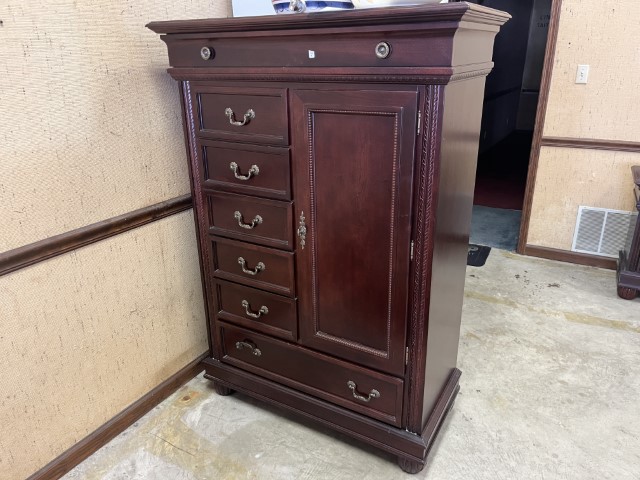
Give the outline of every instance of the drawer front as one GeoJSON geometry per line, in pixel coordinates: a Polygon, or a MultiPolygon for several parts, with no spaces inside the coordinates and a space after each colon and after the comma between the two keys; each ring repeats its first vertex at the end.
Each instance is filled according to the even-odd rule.
{"type": "Polygon", "coordinates": [[[207,199],[209,214],[210,233],[236,239],[289,250],[293,249],[292,206],[290,202],[283,202],[227,193],[212,193],[207,195],[207,199]]]}
{"type": "Polygon", "coordinates": [[[218,301],[218,307],[217,318],[248,328],[266,333],[273,336],[295,341],[297,337],[297,325],[296,300],[229,282],[217,280],[215,284],[218,301]]]}
{"type": "Polygon", "coordinates": [[[324,355],[233,326],[220,324],[222,344],[223,361],[243,369],[330,401],[344,407],[396,426],[400,426],[402,403],[403,381],[399,379],[376,372],[324,355]]]}
{"type": "Polygon", "coordinates": [[[289,152],[288,148],[250,145],[204,140],[200,140],[204,164],[202,183],[205,188],[210,188],[243,194],[253,195],[282,200],[291,200],[291,190],[289,152]]]}
{"type": "Polygon", "coordinates": [[[287,102],[285,89],[254,88],[250,89],[244,88],[214,87],[203,84],[194,84],[194,90],[197,102],[198,133],[200,137],[217,139],[279,145],[288,145],[287,102]]]}
{"type": "Polygon", "coordinates": [[[212,247],[215,277],[233,281],[272,292],[294,297],[294,268],[293,253],[281,251],[216,237],[212,239],[212,247]]]}
{"type": "MultiPolygon", "coordinates": [[[[269,72],[286,67],[302,67],[309,69],[328,67],[372,67],[378,69],[389,67],[424,67],[450,65],[450,40],[439,38],[433,30],[427,35],[416,35],[415,31],[384,33],[379,31],[369,32],[334,32],[330,35],[305,34],[302,26],[298,36],[291,33],[267,36],[243,38],[234,37],[224,38],[203,34],[198,38],[179,38],[165,37],[168,46],[170,64],[174,67],[201,67],[215,69],[258,67],[273,67],[269,72]],[[387,41],[391,47],[391,55],[383,59],[376,57],[376,46],[382,41],[387,41]],[[205,60],[200,56],[201,48],[206,46],[215,52],[215,58],[205,60]],[[309,56],[309,51],[315,52],[313,56],[309,56]]],[[[492,50],[482,42],[475,42],[472,49],[461,48],[457,53],[461,65],[491,61],[492,50]]],[[[473,42],[473,34],[467,29],[466,38],[473,42]]],[[[450,37],[450,32],[441,32],[442,37],[450,37]]],[[[333,71],[324,74],[329,76],[333,71]]]]}

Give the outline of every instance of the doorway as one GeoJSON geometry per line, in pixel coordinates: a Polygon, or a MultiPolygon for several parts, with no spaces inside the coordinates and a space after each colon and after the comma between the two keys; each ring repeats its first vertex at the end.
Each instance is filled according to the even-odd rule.
{"type": "Polygon", "coordinates": [[[526,195],[529,166],[533,146],[537,112],[541,89],[551,11],[554,0],[474,0],[470,2],[509,12],[513,16],[496,37],[494,51],[494,68],[487,78],[483,107],[471,233],[471,243],[513,251],[517,248],[521,223],[528,221],[521,216],[526,195]]]}

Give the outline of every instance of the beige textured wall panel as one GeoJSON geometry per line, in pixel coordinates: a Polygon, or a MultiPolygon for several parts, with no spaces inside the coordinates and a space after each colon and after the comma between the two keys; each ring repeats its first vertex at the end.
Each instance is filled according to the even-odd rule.
{"type": "Polygon", "coordinates": [[[527,244],[567,250],[571,249],[578,209],[581,205],[630,211],[636,211],[632,191],[633,184],[630,171],[630,166],[640,164],[640,154],[636,153],[543,147],[540,156],[527,244]]]}
{"type": "Polygon", "coordinates": [[[635,141],[640,141],[640,92],[638,79],[640,75],[640,19],[637,0],[606,1],[602,0],[563,0],[558,39],[544,130],[544,136],[635,141]],[[589,80],[587,85],[575,85],[577,64],[590,64],[589,80]]]}
{"type": "Polygon", "coordinates": [[[2,357],[0,378],[0,480],[20,479],[37,470],[207,350],[204,310],[192,211],[187,211],[0,278],[0,350],[2,357]]]}
{"type": "Polygon", "coordinates": [[[109,0],[5,0],[0,3],[0,116],[0,252],[174,197],[188,192],[188,176],[179,104],[178,86],[165,72],[167,65],[166,47],[158,36],[144,27],[147,21],[226,16],[231,10],[228,0],[109,0]]]}

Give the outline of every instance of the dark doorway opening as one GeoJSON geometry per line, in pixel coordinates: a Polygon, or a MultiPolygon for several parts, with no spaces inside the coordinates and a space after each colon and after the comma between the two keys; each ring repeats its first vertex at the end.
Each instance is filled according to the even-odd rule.
{"type": "Polygon", "coordinates": [[[539,99],[552,0],[476,0],[471,2],[509,12],[513,17],[502,29],[496,38],[494,50],[494,69],[487,78],[483,108],[473,213],[471,242],[509,250],[516,250],[524,199],[538,103],[539,99]]]}

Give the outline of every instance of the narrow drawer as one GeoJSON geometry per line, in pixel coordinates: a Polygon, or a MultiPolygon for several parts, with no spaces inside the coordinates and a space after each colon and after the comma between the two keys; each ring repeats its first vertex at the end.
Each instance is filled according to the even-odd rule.
{"type": "MultiPolygon", "coordinates": [[[[450,32],[431,30],[428,35],[418,34],[412,29],[384,33],[380,30],[365,32],[349,28],[319,36],[316,29],[305,30],[301,25],[296,36],[291,31],[279,32],[267,36],[238,38],[230,35],[226,38],[204,33],[198,38],[186,38],[182,35],[167,35],[164,39],[168,46],[170,64],[174,67],[203,67],[209,69],[219,69],[255,67],[273,67],[267,72],[275,76],[284,67],[322,68],[327,67],[346,67],[352,69],[360,67],[373,67],[379,69],[387,67],[436,67],[450,64],[450,32]],[[382,40],[391,43],[391,55],[383,59],[376,57],[376,47],[382,40]],[[215,51],[215,58],[203,60],[200,53],[204,45],[215,51]],[[309,51],[316,53],[310,57],[309,51]]],[[[460,52],[456,49],[459,65],[491,61],[491,50],[484,41],[477,41],[483,32],[472,33],[468,29],[460,40],[460,52]]],[[[332,70],[325,74],[331,76],[332,70]]]]}
{"type": "Polygon", "coordinates": [[[204,162],[203,176],[201,180],[204,187],[212,188],[236,193],[253,195],[282,200],[291,200],[291,188],[289,154],[288,148],[252,145],[205,140],[200,140],[204,162]]]}
{"type": "Polygon", "coordinates": [[[257,289],[220,280],[216,280],[215,285],[218,303],[217,318],[248,328],[269,334],[273,336],[295,341],[297,337],[297,323],[296,300],[257,289]]]}
{"type": "Polygon", "coordinates": [[[293,253],[281,251],[217,237],[212,239],[212,249],[214,265],[214,277],[229,280],[272,292],[294,297],[294,272],[293,253]]]}
{"type": "Polygon", "coordinates": [[[217,192],[207,194],[209,217],[210,233],[236,239],[289,250],[293,250],[292,206],[291,202],[282,202],[235,194],[217,192]]]}
{"type": "Polygon", "coordinates": [[[198,135],[207,138],[277,145],[288,145],[287,99],[286,101],[286,89],[216,87],[195,83],[193,88],[197,101],[198,135]]]}
{"type": "Polygon", "coordinates": [[[223,358],[224,362],[330,401],[334,403],[393,425],[400,426],[401,420],[403,385],[402,380],[363,368],[352,364],[256,333],[226,324],[220,324],[223,358]]]}

